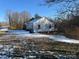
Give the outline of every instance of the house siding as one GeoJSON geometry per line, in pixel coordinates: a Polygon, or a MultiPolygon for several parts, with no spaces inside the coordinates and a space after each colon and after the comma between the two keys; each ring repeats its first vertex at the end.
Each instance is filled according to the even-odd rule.
{"type": "Polygon", "coordinates": [[[48,19],[44,17],[41,18],[37,20],[36,19],[32,21],[30,21],[27,25],[28,29],[32,30],[34,32],[43,32],[54,31],[54,22],[52,22],[48,19]]]}
{"type": "Polygon", "coordinates": [[[53,31],[54,29],[54,23],[49,21],[49,20],[44,18],[43,20],[38,20],[35,22],[34,23],[34,32],[40,32],[49,31],[53,31]],[[38,28],[39,26],[40,24],[40,28],[38,28]],[[51,28],[48,27],[51,26],[51,28]]]}

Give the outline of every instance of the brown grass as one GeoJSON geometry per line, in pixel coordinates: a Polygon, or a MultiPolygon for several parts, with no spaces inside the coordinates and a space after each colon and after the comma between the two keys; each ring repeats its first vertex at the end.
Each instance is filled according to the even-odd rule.
{"type": "Polygon", "coordinates": [[[79,27],[75,27],[77,28],[74,28],[74,30],[68,31],[67,29],[66,34],[67,34],[73,38],[75,39],[79,39],[79,27]]]}

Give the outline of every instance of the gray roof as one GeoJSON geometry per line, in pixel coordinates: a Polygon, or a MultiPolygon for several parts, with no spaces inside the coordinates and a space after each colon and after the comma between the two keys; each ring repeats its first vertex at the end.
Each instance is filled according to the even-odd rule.
{"type": "MultiPolygon", "coordinates": [[[[37,21],[38,20],[42,19],[41,18],[39,19],[35,19],[34,17],[34,19],[27,23],[25,24],[31,24],[37,21]]],[[[50,18],[44,17],[47,19],[51,22],[55,22],[50,18]]],[[[42,18],[43,18],[43,17],[42,16],[42,18]]]]}

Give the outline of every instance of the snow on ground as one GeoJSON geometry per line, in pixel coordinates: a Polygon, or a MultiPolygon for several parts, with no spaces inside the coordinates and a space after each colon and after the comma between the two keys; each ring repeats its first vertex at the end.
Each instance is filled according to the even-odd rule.
{"type": "Polygon", "coordinates": [[[36,33],[29,33],[28,31],[20,30],[9,30],[9,32],[7,33],[8,34],[1,37],[0,38],[1,39],[7,38],[11,36],[21,37],[25,37],[36,38],[48,38],[52,40],[52,41],[56,41],[69,43],[79,44],[79,40],[71,39],[66,37],[62,35],[48,35],[36,33]]]}
{"type": "Polygon", "coordinates": [[[15,34],[16,35],[25,34],[29,33],[29,31],[21,30],[9,30],[7,34],[15,34]]]}
{"type": "Polygon", "coordinates": [[[70,43],[79,44],[79,40],[71,39],[66,37],[62,35],[53,35],[49,36],[49,38],[55,41],[63,42],[68,43],[70,43]]]}
{"type": "Polygon", "coordinates": [[[5,56],[1,56],[0,54],[0,59],[9,59],[9,58],[5,56]]]}
{"type": "Polygon", "coordinates": [[[40,38],[48,38],[52,40],[53,41],[57,41],[61,42],[70,43],[79,44],[79,40],[71,39],[66,37],[62,35],[46,35],[37,33],[35,34],[30,34],[26,35],[26,34],[22,36],[27,37],[40,38]]]}

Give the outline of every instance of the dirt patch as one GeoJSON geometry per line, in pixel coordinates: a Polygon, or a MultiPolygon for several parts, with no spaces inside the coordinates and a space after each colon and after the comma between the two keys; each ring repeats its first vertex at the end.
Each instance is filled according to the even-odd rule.
{"type": "Polygon", "coordinates": [[[79,27],[76,27],[74,30],[70,31],[66,30],[65,35],[66,36],[70,38],[77,39],[79,40],[79,27]]]}

